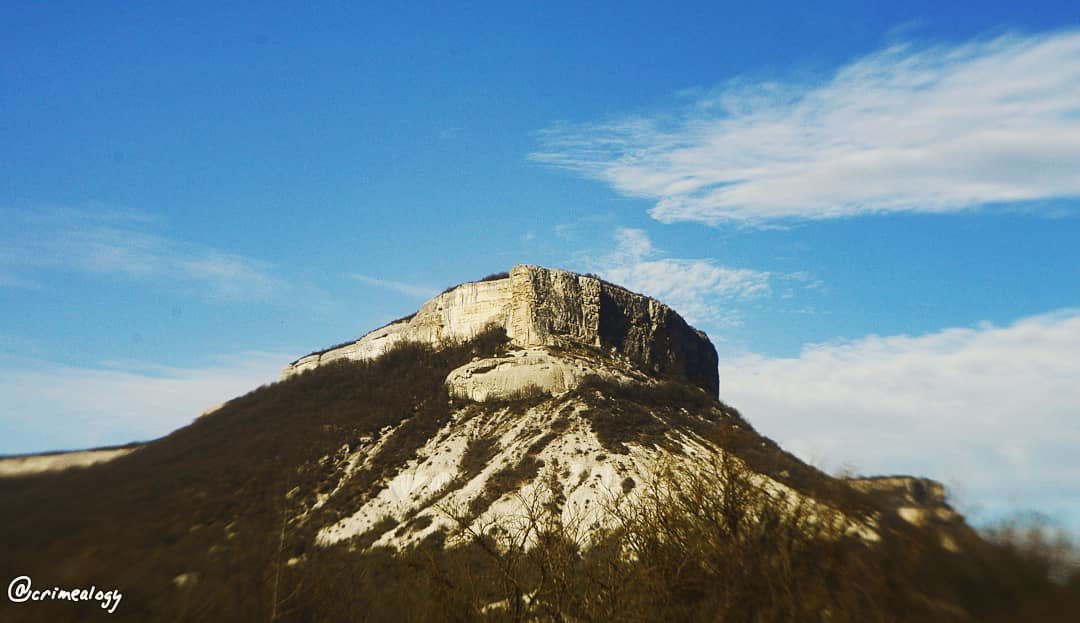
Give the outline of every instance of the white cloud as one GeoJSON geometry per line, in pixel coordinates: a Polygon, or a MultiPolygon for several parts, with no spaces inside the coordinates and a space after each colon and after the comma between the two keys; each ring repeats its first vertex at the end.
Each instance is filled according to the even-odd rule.
{"type": "Polygon", "coordinates": [[[263,352],[244,352],[222,358],[215,364],[200,368],[175,368],[156,366],[135,366],[94,368],[28,361],[11,357],[0,361],[0,432],[0,454],[89,447],[156,438],[189,423],[207,408],[243,394],[263,384],[276,380],[283,364],[291,359],[289,355],[263,352]]]}
{"type": "Polygon", "coordinates": [[[691,322],[701,322],[719,325],[727,325],[739,322],[730,305],[732,301],[744,301],[768,295],[770,291],[770,273],[756,270],[721,266],[708,259],[679,259],[654,257],[659,253],[644,230],[632,228],[618,228],[614,234],[616,246],[613,252],[594,262],[596,272],[610,281],[665,302],[691,322]]]}
{"type": "Polygon", "coordinates": [[[427,286],[415,285],[397,281],[376,278],[360,274],[352,274],[352,278],[364,284],[375,287],[399,293],[413,298],[424,299],[430,298],[438,293],[435,289],[427,286]]]}
{"type": "Polygon", "coordinates": [[[669,115],[625,118],[606,123],[557,125],[541,133],[542,147],[531,158],[602,180],[624,195],[656,200],[650,214],[660,221],[736,222],[761,223],[775,219],[821,219],[885,212],[953,212],[1001,202],[1024,202],[1080,196],[1080,40],[1080,30],[1029,36],[1013,35],[952,46],[895,45],[841,67],[834,75],[817,84],[736,83],[718,92],[698,97],[692,105],[669,115]]]}
{"type": "Polygon", "coordinates": [[[629,265],[607,269],[602,273],[604,277],[631,290],[649,295],[670,305],[691,322],[731,320],[731,309],[724,309],[722,300],[743,300],[765,295],[769,292],[769,273],[759,271],[718,266],[705,259],[657,259],[637,262],[629,265]]]}
{"type": "Polygon", "coordinates": [[[984,324],[974,328],[953,328],[922,336],[870,336],[855,341],[806,346],[797,358],[776,358],[751,355],[720,362],[721,397],[740,410],[756,428],[805,460],[837,466],[849,463],[862,473],[913,473],[933,477],[958,486],[961,502],[995,511],[1014,506],[1065,513],[1080,528],[1080,390],[1080,309],[1030,317],[1004,327],[984,324]]]}
{"type": "Polygon", "coordinates": [[[615,230],[614,237],[616,245],[616,250],[609,260],[617,263],[638,262],[656,252],[648,235],[644,230],[635,228],[621,227],[615,230]]]}
{"type": "Polygon", "coordinates": [[[271,274],[271,268],[267,263],[199,244],[172,239],[146,230],[151,219],[135,214],[104,211],[47,210],[27,213],[12,212],[6,216],[13,227],[2,240],[4,246],[0,254],[0,265],[119,276],[169,287],[195,287],[202,297],[213,300],[266,299],[284,287],[282,282],[271,274]]]}

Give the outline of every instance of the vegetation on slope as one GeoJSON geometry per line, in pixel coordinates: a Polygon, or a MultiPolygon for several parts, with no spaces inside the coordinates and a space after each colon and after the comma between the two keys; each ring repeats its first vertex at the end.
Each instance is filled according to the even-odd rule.
{"type": "MultiPolygon", "coordinates": [[[[994,545],[972,537],[959,555],[945,551],[928,534],[884,523],[885,542],[872,547],[811,518],[804,506],[781,514],[777,500],[754,487],[737,465],[777,475],[793,487],[847,509],[876,502],[806,467],[757,434],[737,413],[699,390],[663,380],[652,386],[608,384],[594,378],[575,394],[551,401],[584,400],[591,425],[612,453],[629,443],[664,444],[664,431],[678,427],[726,448],[742,462],[704,465],[701,472],[679,475],[659,473],[654,483],[626,483],[623,492],[643,493],[639,504],[619,510],[617,529],[592,534],[596,547],[581,546],[588,527],[553,521],[560,499],[555,480],[547,498],[527,501],[527,516],[478,528],[463,519],[456,534],[438,534],[414,551],[358,551],[367,537],[325,548],[314,546],[314,527],[328,525],[358,507],[451,417],[451,405],[442,381],[451,369],[505,348],[505,333],[490,331],[470,342],[436,350],[407,343],[373,362],[338,362],[257,390],[130,455],[85,469],[0,480],[0,570],[7,579],[28,574],[41,586],[79,586],[89,583],[123,590],[124,599],[112,620],[163,621],[285,620],[290,621],[642,621],[671,620],[790,621],[1055,621],[1079,607],[1080,575],[1053,564],[1059,549],[1006,534],[994,545]],[[370,466],[344,478],[341,461],[326,460],[378,441],[370,466]],[[342,481],[341,488],[303,523],[288,521],[342,481]]],[[[0,620],[75,621],[94,615],[97,606],[65,602],[16,605],[0,602],[0,620]]],[[[506,486],[559,466],[540,464],[530,454],[499,478],[506,486]]],[[[480,440],[467,451],[465,470],[478,472],[493,449],[480,440]]],[[[529,394],[500,407],[527,408],[546,398],[529,394]]]]}
{"type": "Polygon", "coordinates": [[[683,449],[667,435],[672,430],[691,434],[707,444],[719,447],[739,457],[753,471],[765,474],[815,499],[826,501],[850,514],[860,516],[872,513],[887,505],[872,495],[860,492],[806,464],[754,429],[737,410],[710,396],[700,388],[669,378],[660,378],[649,384],[624,384],[591,375],[566,400],[577,399],[589,406],[583,414],[606,449],[619,455],[628,452],[627,443],[663,447],[672,452],[681,453],[683,449]]]}
{"type": "Polygon", "coordinates": [[[972,541],[962,553],[948,552],[925,533],[912,530],[891,534],[883,543],[871,545],[844,531],[846,520],[834,511],[762,490],[740,461],[721,458],[692,469],[661,469],[633,503],[609,507],[616,527],[598,531],[564,517],[558,477],[546,478],[550,488],[532,499],[521,499],[523,512],[476,527],[469,512],[462,515],[449,550],[437,538],[403,554],[381,549],[360,554],[343,547],[317,550],[306,565],[288,569],[290,586],[299,586],[287,615],[292,620],[329,621],[577,621],[730,621],[744,623],[824,621],[836,623],[875,621],[945,622],[1070,621],[1080,605],[1080,570],[1052,577],[1064,545],[1016,535],[993,542],[972,541]]]}
{"type": "Polygon", "coordinates": [[[407,322],[417,315],[415,312],[389,321],[369,331],[358,338],[338,343],[309,353],[291,362],[290,365],[294,365],[300,361],[306,358],[325,354],[336,349],[351,345],[362,339],[368,335],[392,325],[403,322],[407,322]]]}
{"type": "MultiPolygon", "coordinates": [[[[9,579],[24,574],[50,586],[95,582],[124,588],[124,602],[112,618],[123,620],[267,620],[272,612],[273,572],[280,558],[304,554],[315,540],[310,528],[288,531],[283,541],[280,531],[286,520],[342,476],[334,462],[322,459],[346,447],[356,448],[367,438],[380,440],[386,427],[397,426],[391,438],[384,440],[370,470],[357,471],[306,526],[327,525],[373,493],[372,485],[407,461],[450,416],[449,399],[443,384],[447,372],[478,356],[491,356],[505,345],[505,332],[492,330],[467,343],[436,349],[408,343],[371,362],[337,362],[254,391],[127,456],[90,468],[0,480],[0,572],[9,579]],[[188,598],[173,583],[182,573],[198,579],[198,590],[188,598]]],[[[14,606],[0,601],[0,621],[30,614],[47,621],[79,620],[88,610],[68,603],[14,606]]]]}

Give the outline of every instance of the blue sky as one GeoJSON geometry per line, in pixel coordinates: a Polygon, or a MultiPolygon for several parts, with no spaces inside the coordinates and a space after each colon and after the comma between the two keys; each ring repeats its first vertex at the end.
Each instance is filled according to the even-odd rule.
{"type": "Polygon", "coordinates": [[[306,9],[264,3],[171,7],[61,3],[0,7],[0,384],[0,454],[100,445],[158,436],[190,421],[201,410],[269,380],[294,356],[353,337],[413,309],[443,287],[527,262],[594,272],[667,301],[711,335],[721,355],[722,395],[765,433],[826,470],[926,474],[950,484],[962,509],[986,518],[1011,509],[1038,509],[1080,528],[1080,218],[1080,15],[1075,3],[754,3],[750,6],[546,3],[541,7],[412,5],[394,11],[339,2],[306,9]]]}

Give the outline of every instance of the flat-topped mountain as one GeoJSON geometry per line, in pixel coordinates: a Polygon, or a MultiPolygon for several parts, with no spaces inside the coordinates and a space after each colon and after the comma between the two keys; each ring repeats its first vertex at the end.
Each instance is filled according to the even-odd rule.
{"type": "Polygon", "coordinates": [[[715,396],[719,387],[716,351],[706,335],[688,325],[682,317],[663,303],[592,276],[531,265],[517,265],[505,274],[451,288],[425,303],[416,314],[386,325],[350,343],[302,357],[282,370],[282,378],[340,359],[364,360],[380,355],[401,342],[410,341],[438,346],[452,340],[467,340],[492,327],[502,327],[512,345],[524,348],[542,346],[592,346],[620,354],[641,367],[652,372],[684,378],[715,396]]]}

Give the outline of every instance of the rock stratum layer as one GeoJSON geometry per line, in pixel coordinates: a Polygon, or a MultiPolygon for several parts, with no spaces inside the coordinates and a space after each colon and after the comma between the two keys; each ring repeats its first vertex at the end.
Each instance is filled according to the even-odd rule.
{"type": "Polygon", "coordinates": [[[645,371],[684,379],[716,396],[719,388],[716,351],[706,335],[692,327],[668,305],[591,276],[530,265],[516,265],[505,278],[461,284],[427,301],[415,315],[380,328],[351,343],[303,357],[283,369],[282,379],[339,359],[363,360],[378,357],[399,342],[413,341],[438,345],[475,336],[490,325],[502,326],[513,345],[523,348],[547,346],[564,347],[583,345],[602,348],[620,354],[645,371]]]}

